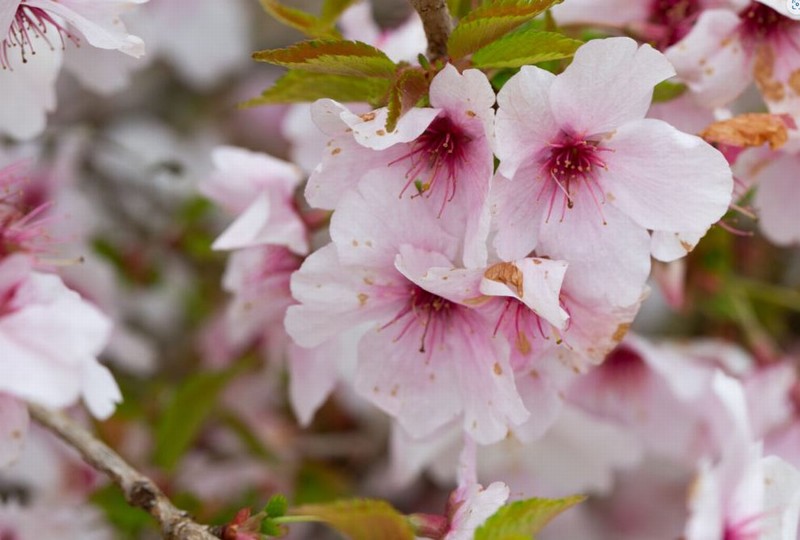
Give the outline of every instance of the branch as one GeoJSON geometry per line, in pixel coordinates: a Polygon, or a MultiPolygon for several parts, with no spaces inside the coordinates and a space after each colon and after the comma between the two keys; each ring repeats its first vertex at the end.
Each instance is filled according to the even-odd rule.
{"type": "Polygon", "coordinates": [[[411,4],[421,17],[428,42],[428,55],[433,60],[447,56],[447,43],[452,27],[452,19],[449,12],[447,0],[410,0],[411,4]]]}
{"type": "Polygon", "coordinates": [[[122,489],[125,498],[130,505],[145,510],[159,523],[163,537],[167,540],[218,540],[221,536],[221,531],[194,522],[187,513],[175,507],[153,481],[132,467],[115,452],[65,415],[42,406],[29,403],[28,408],[31,415],[38,423],[54,433],[79,452],[85,461],[98,470],[104,473],[122,489]]]}

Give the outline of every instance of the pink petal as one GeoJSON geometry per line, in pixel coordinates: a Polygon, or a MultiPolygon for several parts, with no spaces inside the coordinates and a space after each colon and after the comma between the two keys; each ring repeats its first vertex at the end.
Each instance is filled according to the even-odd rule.
{"type": "Polygon", "coordinates": [[[537,245],[539,234],[539,226],[548,210],[546,204],[538,204],[537,200],[541,187],[534,179],[538,176],[538,166],[532,166],[518,172],[516,180],[508,180],[500,176],[495,178],[490,195],[490,206],[492,217],[492,229],[494,233],[493,244],[498,256],[503,260],[514,260],[523,258],[529,255],[537,245]]]}
{"type": "Polygon", "coordinates": [[[143,55],[145,50],[144,43],[140,38],[128,34],[118,16],[125,4],[143,3],[148,0],[128,0],[124,2],[104,2],[100,0],[27,0],[27,4],[33,7],[37,7],[64,18],[82,34],[90,44],[96,47],[106,49],[116,49],[124,53],[137,58],[143,55]]]}
{"type": "Polygon", "coordinates": [[[651,239],[651,252],[653,257],[659,261],[668,262],[672,262],[685,256],[693,250],[705,233],[679,232],[653,231],[651,239]]]}
{"type": "Polygon", "coordinates": [[[570,265],[565,278],[564,287],[581,298],[605,298],[616,305],[632,305],[640,299],[650,268],[650,238],[646,231],[612,206],[607,204],[602,207],[603,218],[599,213],[589,193],[585,190],[579,190],[574,197],[575,203],[573,209],[567,209],[564,221],[558,221],[555,217],[543,223],[540,230],[540,243],[536,250],[538,254],[569,261],[570,265]]]}
{"type": "Polygon", "coordinates": [[[480,135],[492,134],[494,125],[494,115],[495,93],[488,79],[484,73],[475,69],[467,69],[461,73],[451,64],[447,64],[433,79],[430,86],[430,101],[432,106],[443,110],[453,120],[460,124],[471,119],[478,118],[483,124],[480,135]]]}
{"type": "Polygon", "coordinates": [[[341,202],[331,221],[330,232],[343,264],[362,264],[375,267],[391,268],[401,245],[408,244],[418,248],[442,254],[449,260],[455,260],[462,242],[442,228],[448,224],[448,215],[438,218],[438,208],[418,200],[398,199],[396,177],[392,178],[373,172],[364,176],[357,190],[346,195],[341,202]]]}
{"type": "Polygon", "coordinates": [[[552,9],[553,16],[560,25],[570,25],[581,24],[596,25],[623,28],[633,23],[646,20],[650,14],[650,5],[646,2],[631,2],[627,0],[570,0],[570,1],[555,5],[552,9]]]}
{"type": "Polygon", "coordinates": [[[751,60],[747,55],[737,32],[740,20],[736,12],[725,9],[711,9],[703,12],[689,34],[681,41],[666,51],[667,58],[674,65],[680,79],[686,83],[692,91],[696,100],[705,107],[719,107],[728,104],[741,94],[752,80],[751,60]]]}
{"type": "Polygon", "coordinates": [[[351,328],[364,323],[390,320],[404,305],[406,298],[402,293],[409,287],[407,282],[398,272],[382,273],[369,268],[355,266],[349,267],[342,266],[335,246],[331,243],[313,253],[305,260],[299,271],[293,274],[291,284],[292,296],[303,305],[289,307],[285,321],[286,330],[296,343],[303,347],[315,347],[351,328]]]}
{"type": "Polygon", "coordinates": [[[590,41],[578,49],[571,64],[552,84],[550,91],[550,101],[558,123],[569,128],[579,134],[591,135],[608,132],[627,122],[643,118],[650,106],[654,85],[674,75],[674,70],[664,55],[647,45],[640,46],[631,38],[608,38],[590,41]]]}
{"type": "Polygon", "coordinates": [[[561,288],[568,265],[565,261],[556,261],[533,257],[506,263],[499,263],[495,268],[502,264],[505,268],[504,273],[513,272],[518,272],[521,279],[520,285],[516,286],[506,280],[490,279],[485,274],[480,284],[481,293],[491,296],[499,296],[515,298],[521,301],[538,315],[559,329],[563,329],[569,316],[560,305],[560,296],[561,288]]]}
{"type": "Polygon", "coordinates": [[[787,245],[800,243],[800,214],[797,210],[797,201],[800,201],[800,182],[798,176],[800,169],[800,156],[779,154],[757,172],[756,178],[759,182],[754,202],[759,215],[759,225],[766,237],[773,242],[780,245],[787,245]]]}
{"type": "Polygon", "coordinates": [[[533,66],[525,66],[508,81],[497,95],[498,109],[496,120],[496,152],[500,162],[498,173],[510,179],[514,178],[519,168],[532,161],[542,149],[546,147],[559,133],[561,127],[557,124],[550,105],[550,89],[556,77],[549,72],[533,66]]]}
{"type": "Polygon", "coordinates": [[[301,426],[306,427],[310,424],[316,411],[325,401],[336,386],[338,371],[336,356],[342,352],[334,343],[329,342],[320,346],[310,349],[302,348],[294,344],[290,345],[288,366],[290,375],[289,394],[291,404],[301,426]]]}
{"type": "Polygon", "coordinates": [[[726,213],[733,189],[733,177],[727,162],[722,154],[698,137],[686,134],[659,120],[645,119],[622,126],[607,140],[606,146],[614,151],[605,155],[608,171],[601,178],[607,200],[644,228],[666,231],[705,231],[726,213]]]}
{"type": "Polygon", "coordinates": [[[18,459],[23,447],[27,434],[29,422],[28,410],[24,402],[8,394],[0,393],[0,468],[4,468],[18,459]]]}

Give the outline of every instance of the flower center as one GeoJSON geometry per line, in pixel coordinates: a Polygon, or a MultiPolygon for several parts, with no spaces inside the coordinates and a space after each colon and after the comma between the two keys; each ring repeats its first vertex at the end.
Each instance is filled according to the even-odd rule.
{"type": "Polygon", "coordinates": [[[650,22],[658,27],[658,36],[654,36],[658,48],[663,50],[681,40],[688,33],[701,11],[698,0],[653,0],[650,12],[650,22]]]}
{"type": "Polygon", "coordinates": [[[423,329],[421,334],[419,352],[423,353],[427,350],[432,350],[431,346],[440,341],[444,335],[445,328],[454,310],[458,306],[444,298],[429,292],[413,284],[408,291],[407,302],[391,321],[380,328],[382,330],[403,320],[402,328],[393,341],[399,341],[416,325],[421,325],[423,329]]]}
{"type": "Polygon", "coordinates": [[[435,190],[442,199],[439,215],[441,215],[447,202],[452,201],[456,194],[458,170],[467,160],[467,148],[471,138],[466,134],[446,116],[438,116],[429,126],[411,145],[410,151],[390,163],[390,166],[400,162],[407,162],[409,167],[405,175],[407,182],[400,194],[401,198],[412,184],[416,190],[414,197],[426,194],[429,198],[435,190]]]}
{"type": "Polygon", "coordinates": [[[49,218],[43,214],[52,206],[49,202],[43,202],[29,206],[25,192],[20,185],[23,181],[18,179],[17,175],[21,173],[25,165],[21,163],[0,170],[0,258],[17,252],[40,253],[46,250],[49,239],[46,229],[46,225],[49,218]]]}
{"type": "Polygon", "coordinates": [[[753,1],[751,5],[739,14],[741,22],[740,27],[743,37],[753,40],[772,37],[773,35],[782,31],[789,25],[795,22],[771,8],[759,2],[753,1]]]}
{"type": "Polygon", "coordinates": [[[589,191],[602,217],[601,202],[605,203],[605,196],[598,180],[599,170],[607,168],[599,153],[610,150],[601,146],[596,142],[587,140],[583,137],[562,132],[561,137],[550,144],[540,160],[539,178],[543,179],[541,188],[537,196],[537,201],[545,197],[549,200],[547,218],[548,222],[560,197],[561,203],[561,218],[563,222],[567,208],[573,208],[578,189],[585,189],[589,191]]]}
{"type": "Polygon", "coordinates": [[[16,12],[6,35],[0,44],[0,64],[3,69],[11,69],[11,64],[8,57],[9,49],[18,48],[23,63],[28,63],[28,56],[36,54],[34,40],[40,39],[52,50],[56,49],[50,38],[52,34],[48,34],[49,29],[54,29],[61,43],[61,49],[65,46],[64,38],[73,41],[76,45],[80,44],[78,38],[72,34],[43,9],[25,4],[23,0],[16,12]]]}

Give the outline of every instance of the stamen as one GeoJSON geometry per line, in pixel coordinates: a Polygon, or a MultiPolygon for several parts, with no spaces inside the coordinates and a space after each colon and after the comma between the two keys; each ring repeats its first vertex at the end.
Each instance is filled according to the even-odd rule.
{"type": "Polygon", "coordinates": [[[34,39],[41,39],[51,51],[56,49],[49,37],[48,29],[54,29],[61,43],[61,48],[64,49],[66,44],[65,39],[72,41],[75,45],[79,46],[79,39],[67,30],[65,26],[58,22],[46,11],[41,8],[29,6],[23,0],[16,12],[6,35],[0,44],[0,65],[4,69],[13,69],[9,60],[9,50],[18,47],[23,64],[28,62],[28,57],[37,54],[34,45],[34,39]]]}

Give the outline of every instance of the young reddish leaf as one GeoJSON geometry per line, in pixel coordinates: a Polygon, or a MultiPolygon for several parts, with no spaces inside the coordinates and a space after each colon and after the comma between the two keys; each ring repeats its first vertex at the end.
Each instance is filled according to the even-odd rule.
{"type": "Polygon", "coordinates": [[[332,25],[346,9],[358,1],[359,0],[324,0],[322,7],[321,20],[332,25]]]}
{"type": "Polygon", "coordinates": [[[361,499],[339,501],[327,504],[306,505],[294,508],[290,513],[296,515],[311,516],[329,525],[351,540],[413,540],[414,536],[412,528],[406,518],[385,501],[361,499]]]}
{"type": "Polygon", "coordinates": [[[252,54],[254,59],[294,69],[320,73],[348,76],[377,77],[393,78],[396,70],[396,64],[381,51],[365,43],[354,41],[328,40],[315,40],[302,42],[286,48],[259,51],[252,54]]]}
{"type": "Polygon", "coordinates": [[[343,102],[365,102],[378,106],[382,103],[389,91],[391,82],[387,79],[355,77],[298,71],[290,71],[285,74],[270,88],[264,91],[262,95],[245,102],[241,106],[246,107],[269,104],[284,103],[310,102],[323,98],[328,98],[343,102]]]}
{"type": "Polygon", "coordinates": [[[514,68],[546,61],[571,57],[583,42],[565,36],[559,33],[539,31],[534,28],[523,28],[499,39],[475,52],[472,57],[472,62],[476,67],[485,68],[514,68]]]}
{"type": "Polygon", "coordinates": [[[448,43],[448,53],[452,59],[459,59],[480,49],[496,40],[542,13],[553,5],[563,0],[499,0],[501,1],[487,3],[464,16],[451,34],[448,43]]]}
{"type": "Polygon", "coordinates": [[[513,502],[502,507],[481,526],[477,530],[474,537],[475,540],[529,540],[554,518],[561,513],[584,500],[584,496],[575,496],[561,499],[543,499],[535,498],[513,502]]]}
{"type": "Polygon", "coordinates": [[[388,112],[386,126],[386,131],[393,132],[400,117],[416,105],[428,92],[430,81],[424,72],[417,69],[410,69],[402,71],[389,93],[388,112]]]}
{"type": "Polygon", "coordinates": [[[286,6],[275,0],[259,0],[265,11],[278,21],[285,25],[295,29],[312,38],[341,38],[340,34],[333,26],[333,20],[329,21],[300,10],[286,6]]]}

